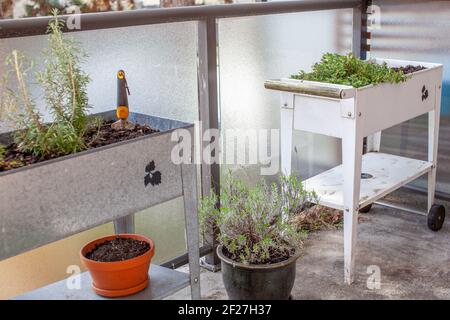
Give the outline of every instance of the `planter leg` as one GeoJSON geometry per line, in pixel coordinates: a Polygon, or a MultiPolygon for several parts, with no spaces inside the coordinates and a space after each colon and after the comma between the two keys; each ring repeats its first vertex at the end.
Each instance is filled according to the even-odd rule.
{"type": "Polygon", "coordinates": [[[344,132],[342,142],[344,189],[344,262],[345,284],[351,284],[354,279],[355,257],[358,217],[360,190],[361,169],[362,157],[363,138],[360,132],[361,131],[355,123],[359,122],[355,119],[345,119],[344,132]]]}
{"type": "Polygon", "coordinates": [[[294,95],[286,93],[281,93],[281,104],[280,125],[281,137],[280,135],[281,153],[281,173],[285,175],[291,175],[292,148],[293,124],[293,115],[294,111],[293,106],[294,95]]]}
{"type": "Polygon", "coordinates": [[[437,157],[438,145],[439,129],[440,111],[441,87],[437,85],[436,92],[436,103],[435,110],[428,113],[428,161],[432,163],[433,165],[430,172],[428,174],[428,208],[427,212],[429,212],[431,208],[435,201],[436,177],[436,171],[437,157]]]}
{"type": "Polygon", "coordinates": [[[381,131],[379,131],[367,137],[367,147],[366,151],[369,152],[378,152],[380,151],[381,135],[381,131]]]}
{"type": "Polygon", "coordinates": [[[135,233],[135,229],[134,214],[130,214],[130,215],[114,220],[114,225],[115,233],[118,234],[131,233],[135,233]]]}
{"type": "Polygon", "coordinates": [[[192,300],[197,300],[201,298],[200,287],[200,269],[199,236],[199,226],[197,200],[197,184],[196,177],[197,173],[195,165],[191,164],[182,164],[181,166],[183,194],[185,215],[185,220],[186,236],[189,264],[191,295],[192,300]]]}

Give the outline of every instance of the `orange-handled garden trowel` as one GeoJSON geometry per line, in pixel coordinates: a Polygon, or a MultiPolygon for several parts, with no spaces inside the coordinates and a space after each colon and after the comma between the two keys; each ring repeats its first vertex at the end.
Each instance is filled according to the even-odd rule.
{"type": "Polygon", "coordinates": [[[128,96],[130,93],[125,74],[124,70],[119,70],[117,74],[117,104],[116,115],[119,120],[115,122],[110,126],[116,130],[130,130],[134,129],[135,125],[134,123],[128,120],[129,112],[128,100],[128,96]]]}

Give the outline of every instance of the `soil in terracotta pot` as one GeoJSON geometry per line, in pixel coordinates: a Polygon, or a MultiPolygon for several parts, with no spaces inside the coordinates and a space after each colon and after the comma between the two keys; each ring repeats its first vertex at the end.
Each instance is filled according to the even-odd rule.
{"type": "MultiPolygon", "coordinates": [[[[118,142],[132,139],[154,133],[159,131],[159,130],[152,128],[147,125],[136,124],[134,130],[115,130],[111,128],[111,124],[115,121],[105,121],[99,128],[97,127],[93,128],[86,133],[85,138],[87,149],[91,149],[107,145],[118,142]]],[[[0,160],[0,172],[9,170],[29,165],[58,157],[61,155],[53,155],[49,157],[37,157],[30,153],[26,153],[19,150],[18,149],[16,144],[12,143],[6,147],[6,152],[3,160],[0,160]]]]}
{"type": "Polygon", "coordinates": [[[131,259],[139,256],[150,250],[150,246],[147,242],[134,239],[130,238],[116,238],[111,240],[106,241],[98,245],[92,250],[85,255],[85,257],[91,260],[102,262],[110,262],[121,261],[131,259]]]}
{"type": "Polygon", "coordinates": [[[420,66],[407,65],[407,66],[395,68],[391,68],[396,71],[401,71],[405,74],[410,74],[414,72],[419,71],[426,69],[426,67],[419,65],[420,66]]]}

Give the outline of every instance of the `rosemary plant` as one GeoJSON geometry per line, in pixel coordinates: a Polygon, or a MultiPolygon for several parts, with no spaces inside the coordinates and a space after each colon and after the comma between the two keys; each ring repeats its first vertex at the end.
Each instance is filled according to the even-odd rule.
{"type": "Polygon", "coordinates": [[[78,136],[82,136],[85,132],[87,128],[87,112],[89,108],[86,88],[90,80],[88,75],[79,67],[86,56],[81,47],[73,38],[64,36],[61,30],[65,23],[58,16],[58,10],[53,10],[54,18],[49,23],[49,47],[44,50],[45,61],[44,62],[45,67],[43,72],[37,72],[37,79],[39,83],[43,88],[45,92],[45,99],[49,108],[53,115],[56,122],[63,123],[65,127],[73,127],[73,129],[78,136]]]}
{"type": "MultiPolygon", "coordinates": [[[[58,10],[53,10],[54,17],[49,24],[49,47],[44,51],[45,61],[45,66],[44,70],[35,74],[38,82],[44,90],[44,97],[48,108],[53,117],[53,122],[49,124],[44,123],[34,101],[30,95],[26,81],[29,72],[32,68],[32,64],[20,53],[15,50],[7,59],[6,64],[9,68],[7,76],[12,74],[18,87],[17,92],[5,86],[1,100],[0,109],[9,114],[9,118],[16,128],[14,139],[18,149],[23,152],[32,154],[37,157],[46,158],[59,156],[77,152],[83,150],[87,147],[83,136],[86,132],[90,124],[87,114],[89,108],[86,89],[89,79],[88,75],[82,71],[80,66],[85,56],[79,46],[73,39],[63,36],[61,29],[63,25],[62,21],[58,18],[58,10]]],[[[6,77],[3,81],[4,85],[8,82],[6,77]]]]}
{"type": "Polygon", "coordinates": [[[30,95],[26,81],[29,72],[32,68],[32,63],[27,60],[19,51],[15,50],[6,58],[6,65],[10,68],[4,78],[2,83],[6,83],[10,74],[13,74],[17,85],[17,93],[13,90],[7,87],[3,88],[3,93],[1,101],[1,108],[2,112],[15,126],[17,131],[14,138],[18,144],[19,149],[28,150],[33,146],[36,148],[41,148],[40,145],[44,143],[47,130],[43,122],[42,117],[37,109],[33,99],[30,95]]]}

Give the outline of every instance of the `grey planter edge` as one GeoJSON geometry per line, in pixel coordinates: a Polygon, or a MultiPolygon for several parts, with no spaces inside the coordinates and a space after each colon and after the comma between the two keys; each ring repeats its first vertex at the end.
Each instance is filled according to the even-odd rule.
{"type": "MultiPolygon", "coordinates": [[[[59,157],[40,162],[30,165],[2,172],[0,172],[0,178],[5,175],[12,174],[25,170],[30,170],[43,165],[49,165],[56,162],[66,160],[75,157],[77,157],[107,149],[134,142],[140,140],[149,138],[146,136],[142,136],[136,138],[107,145],[59,157]]],[[[170,133],[177,129],[188,128],[194,126],[194,124],[166,118],[138,113],[134,112],[130,112],[130,119],[133,119],[136,115],[151,118],[171,127],[170,129],[162,130],[156,126],[150,126],[154,128],[161,130],[150,135],[153,136],[170,133]]],[[[111,110],[90,115],[93,116],[99,116],[107,120],[115,118],[115,111],[111,110]]],[[[0,134],[0,143],[8,144],[10,141],[10,135],[14,132],[5,132],[0,134]]]]}

